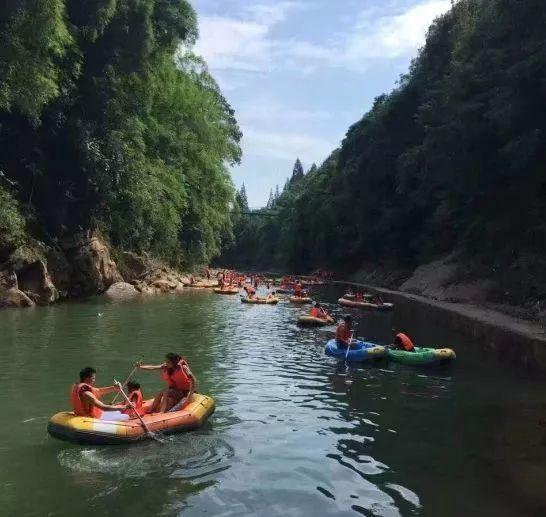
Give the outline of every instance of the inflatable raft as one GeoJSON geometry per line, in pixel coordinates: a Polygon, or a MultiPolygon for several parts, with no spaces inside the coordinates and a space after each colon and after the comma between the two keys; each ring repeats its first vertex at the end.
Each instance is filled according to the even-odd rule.
{"type": "Polygon", "coordinates": [[[291,296],[289,299],[290,302],[296,304],[305,305],[303,304],[308,304],[312,302],[312,299],[309,297],[301,297],[291,296]]]}
{"type": "Polygon", "coordinates": [[[425,348],[420,348],[416,347],[414,352],[409,352],[402,350],[396,350],[388,349],[388,355],[389,359],[395,362],[411,366],[422,366],[446,364],[456,360],[456,354],[452,349],[446,348],[441,349],[425,348]]]}
{"type": "Polygon", "coordinates": [[[262,298],[258,298],[250,299],[242,296],[241,301],[242,303],[249,304],[274,305],[279,303],[279,299],[277,298],[268,298],[270,299],[262,298]]]}
{"type": "Polygon", "coordinates": [[[381,311],[389,311],[393,309],[393,303],[387,303],[377,304],[364,301],[363,302],[342,298],[338,300],[340,305],[347,307],[355,308],[372,310],[381,311]]]}
{"type": "MultiPolygon", "coordinates": [[[[54,415],[49,421],[47,430],[52,437],[75,442],[81,444],[120,444],[133,442],[146,439],[146,434],[139,419],[133,419],[126,421],[108,421],[86,417],[75,416],[73,412],[61,412],[54,415]]],[[[215,410],[215,404],[213,398],[200,394],[194,394],[189,405],[179,412],[145,414],[142,418],[152,432],[170,434],[199,428],[215,410]]],[[[151,407],[153,398],[145,402],[145,407],[151,407]]]]}
{"type": "Polygon", "coordinates": [[[228,288],[215,288],[214,291],[216,294],[227,295],[234,295],[239,294],[239,288],[235,287],[230,287],[228,288]]]}
{"type": "Polygon", "coordinates": [[[330,317],[327,319],[318,318],[310,316],[301,316],[298,320],[298,325],[302,326],[313,327],[318,327],[322,326],[331,325],[335,323],[334,319],[330,317]]]}
{"type": "Polygon", "coordinates": [[[359,341],[358,340],[355,346],[354,343],[348,353],[346,349],[338,347],[334,338],[327,343],[325,350],[325,355],[332,357],[353,362],[364,362],[370,360],[385,358],[387,354],[386,348],[375,344],[359,341]]]}

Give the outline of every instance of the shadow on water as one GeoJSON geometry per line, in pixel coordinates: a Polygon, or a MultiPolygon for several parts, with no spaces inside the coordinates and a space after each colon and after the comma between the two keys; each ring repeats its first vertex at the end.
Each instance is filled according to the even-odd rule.
{"type": "MultiPolygon", "coordinates": [[[[184,295],[109,305],[99,299],[26,311],[0,312],[3,360],[0,364],[0,397],[9,425],[0,426],[0,463],[8,467],[0,470],[0,504],[6,515],[282,515],[453,516],[494,515],[498,517],[537,515],[545,512],[545,429],[538,423],[546,408],[543,383],[500,365],[456,329],[436,328],[432,319],[412,306],[398,308],[393,314],[357,313],[359,336],[385,345],[391,338],[393,328],[407,330],[421,345],[452,346],[459,355],[455,365],[438,369],[415,369],[385,362],[350,368],[323,355],[323,348],[335,328],[299,329],[295,323],[298,315],[309,309],[295,307],[284,301],[277,306],[243,306],[238,298],[217,296],[207,291],[188,291],[184,295]],[[217,408],[212,420],[200,430],[170,437],[164,446],[153,442],[117,447],[81,447],[51,439],[44,431],[49,415],[66,407],[68,389],[82,365],[95,365],[100,384],[108,384],[114,376],[124,378],[137,358],[156,363],[170,350],[184,354],[199,380],[199,390],[215,397],[217,408]]],[[[156,373],[138,373],[146,395],[152,394],[161,384],[156,373]]],[[[340,315],[344,313],[335,303],[341,291],[325,289],[315,293],[340,315]]]]}

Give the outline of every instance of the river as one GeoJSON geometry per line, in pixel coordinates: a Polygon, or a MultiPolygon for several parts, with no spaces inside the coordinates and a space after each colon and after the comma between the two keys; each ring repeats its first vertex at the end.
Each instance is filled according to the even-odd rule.
{"type": "MultiPolygon", "coordinates": [[[[345,367],[322,353],[332,329],[299,329],[294,323],[301,310],[284,302],[275,306],[243,306],[237,297],[222,297],[208,291],[189,291],[181,295],[116,304],[97,299],[23,311],[11,310],[0,312],[0,399],[4,413],[0,430],[0,514],[8,516],[136,516],[273,515],[292,516],[323,515],[410,516],[530,516],[546,514],[546,429],[538,423],[546,414],[545,382],[499,362],[457,329],[436,328],[434,319],[402,303],[393,314],[364,313],[359,316],[358,336],[386,344],[394,328],[405,329],[423,345],[454,347],[459,357],[452,366],[427,371],[389,364],[350,369],[353,384],[347,383],[345,367]],[[199,380],[199,390],[214,397],[218,408],[208,424],[198,431],[171,436],[164,445],[148,442],[124,446],[84,447],[52,439],[46,431],[48,417],[68,407],[68,389],[83,366],[91,365],[98,369],[98,385],[109,385],[113,377],[125,378],[136,359],[158,363],[169,350],[184,354],[199,380]]],[[[142,372],[137,375],[147,396],[162,386],[157,372],[142,372]]],[[[325,288],[315,294],[334,305],[340,290],[325,288]]]]}

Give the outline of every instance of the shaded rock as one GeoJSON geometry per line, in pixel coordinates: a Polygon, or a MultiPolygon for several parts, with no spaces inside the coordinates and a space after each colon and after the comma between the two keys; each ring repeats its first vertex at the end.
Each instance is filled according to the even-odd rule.
{"type": "Polygon", "coordinates": [[[24,293],[16,288],[12,288],[5,290],[0,290],[0,308],[25,308],[32,307],[36,304],[24,293]]]}
{"type": "Polygon", "coordinates": [[[18,289],[18,283],[17,276],[14,271],[10,270],[0,271],[0,290],[7,290],[13,288],[18,289]]]}
{"type": "Polygon", "coordinates": [[[132,285],[128,283],[122,282],[117,282],[109,287],[105,293],[105,296],[112,300],[124,300],[133,298],[141,293],[132,285]]]}
{"type": "Polygon", "coordinates": [[[22,268],[17,275],[19,289],[23,292],[36,303],[42,305],[53,303],[58,300],[60,296],[58,291],[52,281],[45,263],[43,260],[38,260],[22,268]]]}
{"type": "Polygon", "coordinates": [[[124,279],[128,282],[132,282],[143,278],[152,267],[151,260],[147,257],[138,255],[132,252],[123,252],[119,255],[118,266],[119,270],[124,279]]]}
{"type": "Polygon", "coordinates": [[[111,257],[109,248],[102,240],[97,237],[91,237],[90,239],[81,241],[74,247],[66,250],[67,259],[72,265],[71,284],[69,288],[69,292],[70,296],[81,296],[102,293],[108,289],[112,284],[124,281],[117,268],[116,264],[111,257]]]}
{"type": "Polygon", "coordinates": [[[72,272],[72,268],[65,255],[60,249],[50,249],[47,255],[47,265],[51,280],[57,289],[61,298],[66,298],[70,289],[72,272]]]}
{"type": "Polygon", "coordinates": [[[486,300],[492,287],[492,281],[480,279],[461,281],[459,277],[461,265],[456,259],[454,253],[439,260],[418,267],[410,278],[400,286],[401,291],[420,295],[440,301],[463,302],[469,302],[478,303],[486,300]]]}

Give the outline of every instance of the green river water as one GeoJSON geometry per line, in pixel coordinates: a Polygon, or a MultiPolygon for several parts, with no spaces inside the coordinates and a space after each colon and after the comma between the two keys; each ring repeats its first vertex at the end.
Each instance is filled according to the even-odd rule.
{"type": "MultiPolygon", "coordinates": [[[[386,363],[350,370],[353,384],[346,383],[345,366],[323,355],[323,348],[333,329],[299,329],[294,322],[302,310],[283,301],[277,306],[243,306],[237,297],[222,297],[207,291],[189,291],[181,295],[117,304],[98,299],[24,311],[0,312],[0,400],[3,411],[0,430],[0,516],[136,516],[273,515],[292,516],[323,515],[410,516],[546,516],[546,429],[538,423],[546,413],[544,381],[499,363],[456,329],[436,328],[434,318],[409,303],[397,306],[393,314],[365,313],[359,315],[358,335],[383,344],[389,341],[394,327],[407,330],[422,345],[454,347],[459,355],[455,364],[441,369],[421,370],[386,363]],[[125,378],[136,359],[158,363],[169,350],[183,354],[199,380],[199,390],[216,398],[216,413],[201,430],[170,437],[165,445],[147,442],[124,446],[80,446],[52,439],[45,430],[49,416],[68,407],[68,391],[82,366],[91,365],[98,369],[98,385],[109,385],[114,377],[125,378]]],[[[137,374],[147,396],[162,386],[157,372],[137,374]]],[[[334,306],[340,290],[330,289],[314,293],[334,306]]]]}

